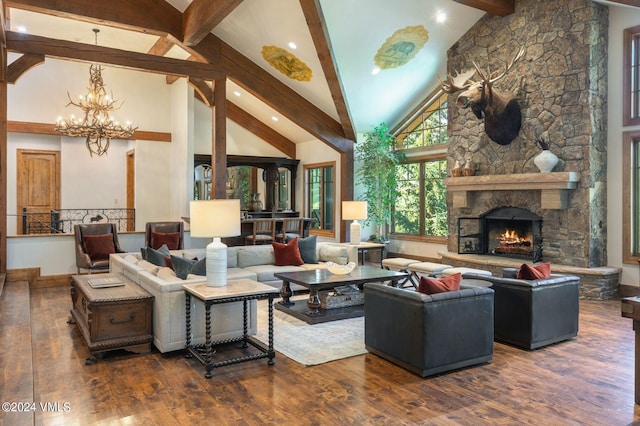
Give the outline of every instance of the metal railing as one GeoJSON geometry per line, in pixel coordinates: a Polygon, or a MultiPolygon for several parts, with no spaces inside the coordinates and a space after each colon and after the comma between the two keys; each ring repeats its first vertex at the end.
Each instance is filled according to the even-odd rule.
{"type": "Polygon", "coordinates": [[[24,208],[21,215],[21,234],[37,234],[74,233],[74,224],[105,223],[115,223],[118,232],[132,231],[135,227],[135,209],[119,208],[71,209],[61,209],[44,212],[28,211],[24,208]]]}

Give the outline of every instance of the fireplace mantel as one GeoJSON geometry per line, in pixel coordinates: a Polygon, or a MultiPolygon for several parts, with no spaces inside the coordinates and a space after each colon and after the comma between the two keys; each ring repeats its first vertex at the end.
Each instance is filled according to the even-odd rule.
{"type": "Polygon", "coordinates": [[[448,189],[453,195],[453,208],[464,208],[469,207],[472,201],[470,197],[472,191],[502,191],[535,190],[541,191],[541,209],[567,209],[569,204],[568,199],[569,190],[576,188],[580,179],[580,172],[553,172],[549,173],[532,173],[457,177],[445,178],[444,182],[448,189]]]}

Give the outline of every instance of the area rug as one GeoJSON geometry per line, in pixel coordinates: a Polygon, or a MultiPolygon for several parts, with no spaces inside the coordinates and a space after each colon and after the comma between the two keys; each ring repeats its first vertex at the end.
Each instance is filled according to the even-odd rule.
{"type": "MultiPolygon", "coordinates": [[[[364,342],[364,317],[354,318],[310,325],[274,308],[274,347],[276,351],[305,366],[311,366],[366,353],[364,342]]],[[[268,343],[268,322],[267,301],[259,301],[258,306],[258,332],[255,337],[260,341],[266,344],[268,343]]],[[[305,298],[301,298],[297,303],[304,303],[305,298]]]]}

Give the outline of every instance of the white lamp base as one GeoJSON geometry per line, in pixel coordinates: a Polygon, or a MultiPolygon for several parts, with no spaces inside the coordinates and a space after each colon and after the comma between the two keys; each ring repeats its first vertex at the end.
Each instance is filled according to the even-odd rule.
{"type": "Polygon", "coordinates": [[[207,286],[216,287],[227,286],[227,246],[223,243],[219,237],[214,237],[213,242],[206,246],[206,272],[207,286]]]}
{"type": "Polygon", "coordinates": [[[360,223],[356,220],[355,220],[351,223],[350,228],[350,243],[356,245],[360,244],[361,240],[361,227],[360,223]]]}

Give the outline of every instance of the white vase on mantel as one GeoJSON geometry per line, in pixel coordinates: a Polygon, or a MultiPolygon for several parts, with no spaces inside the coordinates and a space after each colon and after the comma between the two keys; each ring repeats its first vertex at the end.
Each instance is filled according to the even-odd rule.
{"type": "Polygon", "coordinates": [[[548,173],[552,171],[559,161],[557,156],[549,150],[541,150],[543,151],[534,158],[534,164],[539,168],[540,172],[544,173],[548,173]]]}

